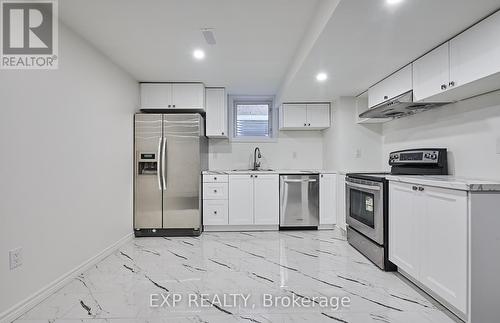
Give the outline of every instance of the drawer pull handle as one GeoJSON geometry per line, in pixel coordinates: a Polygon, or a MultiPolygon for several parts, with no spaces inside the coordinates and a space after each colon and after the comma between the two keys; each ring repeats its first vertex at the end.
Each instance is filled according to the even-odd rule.
{"type": "Polygon", "coordinates": [[[214,180],[217,180],[217,177],[214,177],[214,180]]]}
{"type": "Polygon", "coordinates": [[[217,211],[216,211],[213,212],[215,216],[217,213],[217,211]]]}

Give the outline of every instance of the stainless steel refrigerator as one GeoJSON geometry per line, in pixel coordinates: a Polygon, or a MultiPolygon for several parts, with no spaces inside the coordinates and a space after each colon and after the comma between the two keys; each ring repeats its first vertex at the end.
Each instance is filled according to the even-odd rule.
{"type": "Polygon", "coordinates": [[[200,235],[202,228],[201,172],[207,169],[208,161],[208,145],[204,129],[204,118],[199,114],[150,114],[143,113],[135,115],[135,144],[134,209],[134,228],[135,236],[167,236],[200,235]]]}

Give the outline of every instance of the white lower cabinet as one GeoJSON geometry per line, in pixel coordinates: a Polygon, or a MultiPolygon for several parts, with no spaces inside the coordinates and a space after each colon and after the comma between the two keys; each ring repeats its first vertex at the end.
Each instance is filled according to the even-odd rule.
{"type": "Polygon", "coordinates": [[[254,212],[254,224],[261,225],[279,225],[279,177],[276,175],[254,175],[254,181],[253,186],[254,192],[253,196],[254,212]]]}
{"type": "Polygon", "coordinates": [[[276,174],[259,174],[255,175],[251,174],[246,174],[242,175],[229,175],[229,225],[279,225],[279,176],[276,174]]]}
{"type": "Polygon", "coordinates": [[[248,225],[253,224],[253,185],[253,175],[243,174],[245,175],[229,175],[229,224],[234,225],[248,225]]]}
{"type": "Polygon", "coordinates": [[[203,220],[204,225],[228,225],[228,200],[203,200],[203,220]]]}
{"type": "Polygon", "coordinates": [[[433,294],[451,305],[464,314],[467,313],[467,287],[468,277],[467,273],[468,237],[467,231],[468,211],[467,192],[405,183],[390,182],[389,195],[390,204],[389,211],[389,259],[408,275],[429,290],[433,294]]]}
{"type": "Polygon", "coordinates": [[[319,225],[332,225],[336,224],[336,215],[337,217],[336,202],[337,198],[336,193],[337,189],[336,174],[324,174],[320,174],[319,199],[319,225]]]}

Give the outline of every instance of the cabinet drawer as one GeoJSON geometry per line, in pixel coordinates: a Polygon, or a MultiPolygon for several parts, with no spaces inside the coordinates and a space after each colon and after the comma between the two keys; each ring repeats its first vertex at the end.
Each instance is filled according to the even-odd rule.
{"type": "Polygon", "coordinates": [[[203,175],[203,182],[206,183],[227,183],[228,181],[228,175],[227,175],[221,174],[223,175],[203,175]]]}
{"type": "Polygon", "coordinates": [[[228,224],[228,200],[203,200],[203,225],[224,225],[228,224]]]}
{"type": "Polygon", "coordinates": [[[228,184],[226,183],[204,183],[203,190],[203,199],[209,200],[220,199],[227,199],[228,197],[228,184]]]}

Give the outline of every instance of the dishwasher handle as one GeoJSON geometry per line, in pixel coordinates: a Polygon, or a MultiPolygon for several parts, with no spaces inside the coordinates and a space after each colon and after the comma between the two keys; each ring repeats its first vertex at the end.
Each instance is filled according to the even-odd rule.
{"type": "Polygon", "coordinates": [[[300,183],[305,182],[303,183],[310,182],[315,182],[318,180],[314,179],[287,179],[283,181],[286,183],[300,183]]]}

